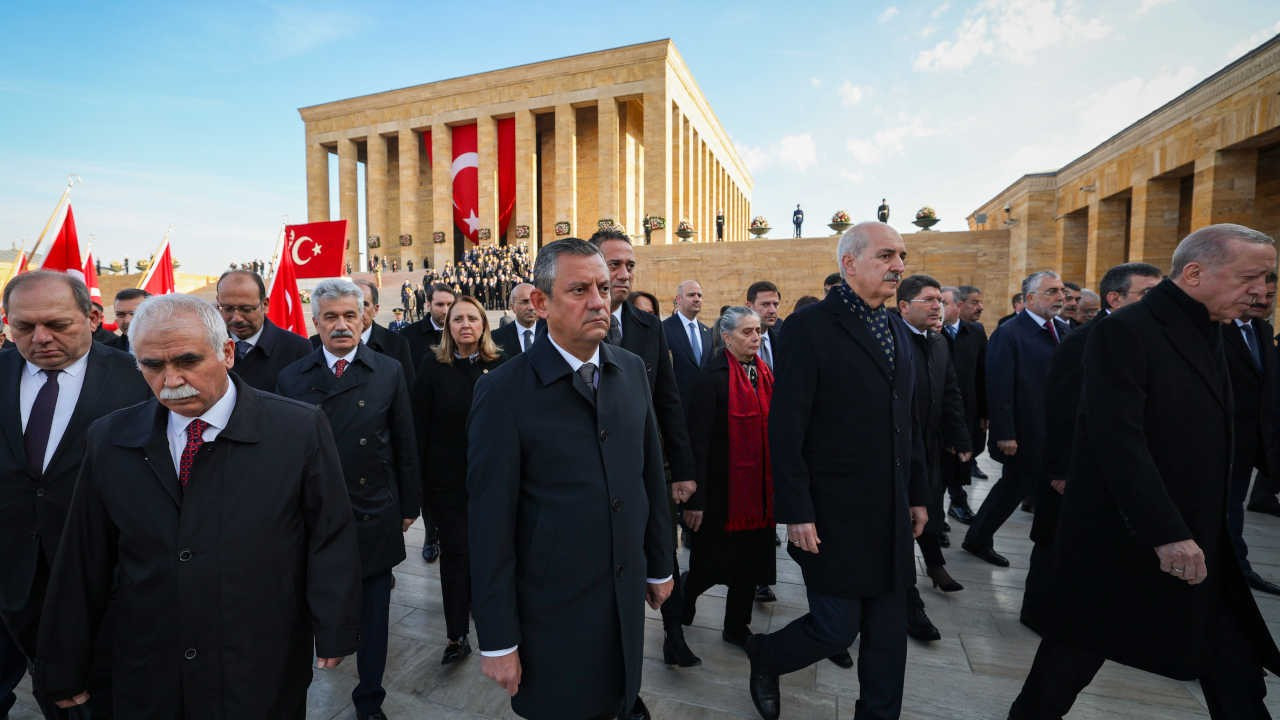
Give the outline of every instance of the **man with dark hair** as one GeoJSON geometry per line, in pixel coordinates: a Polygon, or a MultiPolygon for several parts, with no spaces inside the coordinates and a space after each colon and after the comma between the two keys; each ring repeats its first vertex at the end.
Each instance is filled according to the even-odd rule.
{"type": "Polygon", "coordinates": [[[426,301],[428,309],[426,317],[408,326],[401,331],[400,335],[408,342],[414,367],[420,366],[424,358],[434,346],[439,345],[449,307],[453,304],[456,294],[449,286],[443,283],[435,283],[428,286],[426,293],[426,301]]]}
{"type": "Polygon", "coordinates": [[[216,285],[216,304],[235,343],[235,357],[234,372],[252,387],[269,392],[275,391],[280,370],[311,352],[311,344],[308,339],[278,327],[266,317],[269,302],[264,282],[259,274],[246,270],[235,270],[223,273],[216,285]]]}
{"type": "Polygon", "coordinates": [[[1059,316],[1059,318],[1065,321],[1071,329],[1078,328],[1080,324],[1077,314],[1080,302],[1082,298],[1082,290],[1081,286],[1073,282],[1064,282],[1064,291],[1063,308],[1059,316]]]}
{"type": "Polygon", "coordinates": [[[841,279],[839,273],[831,273],[824,279],[823,286],[823,295],[825,296],[830,290],[841,282],[841,279]]]}
{"type": "Polygon", "coordinates": [[[123,352],[128,352],[130,348],[130,341],[128,335],[128,329],[137,307],[144,299],[151,296],[148,291],[137,288],[125,288],[116,293],[113,304],[113,312],[120,335],[107,343],[112,347],[123,352]]]}
{"type": "Polygon", "coordinates": [[[774,350],[778,335],[779,309],[781,301],[781,295],[776,285],[766,279],[752,283],[748,288],[746,294],[747,305],[761,317],[762,339],[759,354],[762,359],[772,369],[774,365],[774,350]]]}
{"type": "Polygon", "coordinates": [[[1017,316],[1023,309],[1025,305],[1025,297],[1023,292],[1017,292],[1011,298],[1011,305],[1014,311],[1008,315],[1001,317],[998,321],[998,327],[1002,325],[1017,316]]]}
{"type": "Polygon", "coordinates": [[[92,336],[94,341],[106,344],[112,344],[118,336],[102,327],[105,315],[103,305],[95,299],[91,301],[92,310],[90,316],[92,328],[92,336]]]}

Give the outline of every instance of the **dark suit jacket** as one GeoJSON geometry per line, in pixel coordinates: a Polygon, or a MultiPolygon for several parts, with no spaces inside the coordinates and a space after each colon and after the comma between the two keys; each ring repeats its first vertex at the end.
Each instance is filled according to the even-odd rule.
{"type": "Polygon", "coordinates": [[[422,364],[424,357],[430,352],[432,347],[438,345],[441,340],[441,331],[435,330],[429,312],[424,318],[405,327],[399,334],[409,345],[412,363],[415,369],[422,364]]]}
{"type": "MultiPolygon", "coordinates": [[[[496,344],[503,350],[504,355],[508,358],[514,357],[522,352],[522,342],[519,336],[523,329],[513,321],[492,332],[491,335],[496,344]]],[[[537,323],[532,330],[534,339],[538,336],[537,323]]]]}
{"type": "Polygon", "coordinates": [[[98,330],[93,332],[93,340],[100,343],[107,344],[115,340],[118,336],[114,333],[99,327],[98,330]]]}
{"type": "Polygon", "coordinates": [[[387,572],[406,557],[401,520],[418,516],[421,505],[418,454],[407,386],[399,362],[362,344],[342,378],[335,377],[320,349],[282,369],[276,393],[320,407],[328,418],[335,437],[357,530],[364,577],[387,572]]]}
{"type": "Polygon", "coordinates": [[[126,353],[130,352],[130,345],[129,338],[126,334],[122,334],[114,336],[103,343],[110,348],[126,353]]]}
{"type": "Polygon", "coordinates": [[[512,703],[514,711],[526,717],[590,717],[617,713],[639,690],[643,649],[646,578],[664,578],[672,575],[673,537],[657,420],[648,393],[643,361],[625,350],[602,343],[597,397],[549,342],[542,340],[477,381],[469,423],[468,482],[470,527],[490,530],[470,533],[470,552],[474,615],[481,650],[499,650],[518,645],[525,674],[512,703]],[[608,691],[625,676],[622,698],[608,691]],[[538,412],[516,412],[513,408],[538,408],[538,412]]]}
{"type": "Polygon", "coordinates": [[[672,482],[695,480],[695,471],[692,452],[687,433],[685,412],[682,406],[666,338],[660,322],[656,316],[636,309],[629,303],[624,303],[622,311],[622,336],[621,347],[639,356],[644,362],[654,407],[662,437],[662,443],[670,466],[672,482]]]}
{"type": "Polygon", "coordinates": [[[929,497],[923,446],[913,408],[916,370],[907,330],[897,315],[889,314],[895,345],[895,369],[891,372],[886,357],[866,326],[834,292],[818,303],[792,314],[777,349],[776,376],[769,425],[775,489],[775,513],[778,523],[815,523],[823,545],[816,555],[789,547],[790,554],[801,566],[807,587],[815,592],[849,598],[870,597],[910,585],[915,574],[910,506],[927,506],[929,497]]]}
{"type": "Polygon", "coordinates": [[[681,401],[687,412],[693,386],[697,381],[706,362],[715,353],[712,341],[711,330],[701,322],[697,322],[701,346],[701,357],[698,361],[694,360],[687,327],[679,314],[674,313],[662,321],[666,342],[670,351],[675,378],[681,401]]]}
{"type": "Polygon", "coordinates": [[[964,416],[964,409],[948,341],[943,334],[929,332],[927,336],[910,333],[912,351],[915,355],[916,381],[914,411],[919,422],[925,453],[928,480],[931,490],[929,508],[930,518],[929,527],[935,531],[941,531],[944,519],[941,509],[943,483],[942,468],[943,452],[948,449],[966,453],[971,447],[964,416]]]}
{"type": "Polygon", "coordinates": [[[1051,606],[1032,629],[1122,663],[1181,680],[1200,675],[1218,612],[1233,613],[1243,636],[1251,639],[1263,664],[1274,673],[1280,668],[1280,657],[1241,573],[1228,538],[1225,521],[1232,454],[1232,394],[1222,347],[1222,325],[1211,321],[1206,309],[1166,279],[1138,302],[1099,320],[1087,339],[1072,472],[1062,502],[1046,601],[1051,606]],[[1162,572],[1152,548],[1185,539],[1194,539],[1204,552],[1209,573],[1206,581],[1193,587],[1162,572]]]}
{"type": "Polygon", "coordinates": [[[986,433],[980,422],[989,418],[986,389],[986,352],[988,340],[984,326],[980,323],[960,321],[955,340],[951,340],[952,357],[961,395],[964,402],[964,415],[972,449],[975,455],[981,452],[986,444],[986,433]]]}
{"type": "Polygon", "coordinates": [[[237,399],[227,427],[198,453],[188,487],[180,488],[166,436],[167,410],[154,399],[110,414],[88,429],[85,458],[50,584],[44,612],[58,621],[42,623],[37,671],[55,698],[86,688],[86,672],[95,634],[109,604],[114,618],[113,691],[117,718],[303,718],[313,656],[340,657],[356,651],[361,595],[360,568],[352,513],[329,423],[317,408],[256,390],[235,376],[237,399]]]}
{"type": "Polygon", "coordinates": [[[245,357],[236,361],[232,370],[252,387],[269,392],[275,392],[280,371],[288,365],[312,352],[312,347],[308,339],[280,328],[264,318],[264,326],[258,341],[245,357]]]}
{"type": "MultiPolygon", "coordinates": [[[[986,364],[986,384],[990,417],[989,450],[993,459],[1006,464],[1013,464],[1022,472],[1038,478],[1043,475],[1045,446],[1048,441],[1045,425],[1046,412],[1045,391],[1051,359],[1058,345],[1046,329],[1039,326],[1025,310],[993,333],[987,347],[986,364]],[[998,450],[997,441],[1017,440],[1017,453],[1011,458],[998,450]]],[[[1066,324],[1054,319],[1059,339],[1067,337],[1066,324]]]]}
{"type": "MultiPolygon", "coordinates": [[[[398,361],[404,374],[406,385],[411,389],[415,380],[416,370],[407,342],[397,334],[375,322],[371,326],[370,337],[366,345],[371,349],[398,361]]],[[[321,341],[317,333],[308,338],[313,350],[321,347],[321,341]]]]}
{"type": "Polygon", "coordinates": [[[1262,369],[1256,366],[1246,345],[1240,328],[1233,322],[1223,326],[1224,344],[1235,401],[1235,455],[1234,464],[1237,471],[1246,472],[1256,467],[1266,475],[1275,475],[1276,449],[1273,444],[1272,415],[1273,408],[1270,402],[1275,393],[1276,372],[1274,352],[1271,346],[1272,328],[1266,320],[1252,320],[1252,325],[1262,358],[1262,369]]]}
{"type": "Polygon", "coordinates": [[[0,411],[0,533],[4,560],[0,565],[0,611],[15,611],[25,607],[32,593],[38,557],[42,556],[47,568],[53,564],[85,448],[85,435],[90,423],[117,409],[144,401],[152,395],[130,356],[95,342],[90,348],[83,385],[70,421],[42,477],[33,477],[28,471],[19,401],[19,384],[26,362],[17,350],[0,353],[0,383],[6,401],[0,411]]]}

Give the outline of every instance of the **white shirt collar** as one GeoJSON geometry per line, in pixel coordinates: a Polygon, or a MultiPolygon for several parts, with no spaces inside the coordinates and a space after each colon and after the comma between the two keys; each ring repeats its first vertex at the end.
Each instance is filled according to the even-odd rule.
{"type": "MultiPolygon", "coordinates": [[[[198,417],[212,427],[220,431],[224,429],[228,423],[236,402],[237,392],[234,382],[228,378],[227,388],[222,397],[198,417]]],[[[193,419],[170,410],[168,420],[168,433],[172,436],[183,432],[193,419]]]]}
{"type": "MultiPolygon", "coordinates": [[[[566,361],[574,372],[577,372],[580,367],[585,363],[556,343],[548,331],[547,339],[566,361]]],[[[598,368],[600,367],[600,351],[598,345],[594,351],[592,356],[589,361],[598,368]]]]}
{"type": "MultiPolygon", "coordinates": [[[[263,324],[256,333],[242,341],[247,343],[251,346],[256,346],[258,343],[265,328],[265,319],[263,324]]],[[[237,339],[238,342],[242,340],[237,339]]]]}
{"type": "Polygon", "coordinates": [[[927,332],[918,329],[910,323],[904,321],[904,323],[910,332],[916,335],[925,336],[927,337],[927,332]]]}
{"type": "Polygon", "coordinates": [[[339,360],[346,360],[349,364],[353,362],[360,346],[353,348],[348,354],[341,356],[334,355],[322,344],[321,348],[326,361],[326,365],[331,371],[339,360]]]}
{"type": "Polygon", "coordinates": [[[372,323],[369,328],[362,332],[361,337],[361,342],[367,344],[370,339],[373,327],[372,323]]]}
{"type": "Polygon", "coordinates": [[[690,318],[683,315],[684,314],[677,309],[676,314],[680,317],[682,326],[687,329],[688,325],[691,323],[697,322],[695,318],[690,318]]]}
{"type": "Polygon", "coordinates": [[[1244,320],[1240,318],[1236,318],[1234,321],[1237,327],[1242,327],[1246,325],[1251,325],[1251,320],[1244,320]]]}
{"type": "Polygon", "coordinates": [[[611,313],[613,317],[617,319],[620,327],[622,322],[622,312],[623,304],[620,304],[617,309],[616,309],[611,313]]]}
{"type": "Polygon", "coordinates": [[[954,329],[957,334],[961,324],[960,317],[957,317],[956,321],[948,326],[954,329]]]}
{"type": "Polygon", "coordinates": [[[514,324],[518,327],[520,331],[526,331],[524,330],[532,331],[536,329],[536,322],[532,325],[526,326],[520,323],[520,322],[517,318],[513,320],[514,324]]]}
{"type": "Polygon", "coordinates": [[[1046,319],[1028,309],[1024,308],[1024,312],[1040,327],[1045,327],[1046,319]]]}
{"type": "MultiPolygon", "coordinates": [[[[87,367],[88,354],[87,350],[82,356],[63,369],[62,372],[74,377],[83,378],[85,372],[87,367]]],[[[30,376],[34,376],[40,374],[43,369],[27,360],[25,364],[26,373],[30,376]]]]}
{"type": "Polygon", "coordinates": [[[437,325],[435,320],[433,316],[429,315],[428,314],[428,318],[432,328],[436,331],[443,332],[444,327],[440,325],[437,325]]]}

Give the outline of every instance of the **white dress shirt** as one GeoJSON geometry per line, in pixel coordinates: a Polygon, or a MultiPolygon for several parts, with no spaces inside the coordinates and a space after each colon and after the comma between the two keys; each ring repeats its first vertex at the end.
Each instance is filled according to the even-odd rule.
{"type": "Polygon", "coordinates": [[[624,305],[620,304],[617,309],[612,312],[612,316],[617,320],[617,324],[619,336],[620,339],[622,335],[622,309],[624,305]]]}
{"type": "Polygon", "coordinates": [[[513,320],[516,327],[517,343],[520,347],[522,352],[528,350],[536,338],[536,324],[527,327],[520,324],[519,320],[513,320]],[[525,339],[525,333],[530,332],[528,346],[526,348],[525,339]]]}
{"type": "MultiPolygon", "coordinates": [[[[198,418],[208,424],[203,433],[204,442],[213,441],[228,423],[236,402],[237,392],[234,383],[228,380],[227,389],[223,396],[198,418]]],[[[186,432],[189,425],[194,419],[169,411],[166,434],[175,471],[181,473],[180,466],[181,456],[185,448],[187,440],[186,432]]]]}
{"type": "Polygon", "coordinates": [[[326,365],[332,372],[338,360],[346,360],[349,366],[354,360],[358,350],[358,346],[345,355],[339,356],[332,354],[327,348],[322,345],[322,351],[326,361],[326,365]]]}
{"type": "Polygon", "coordinates": [[[776,359],[772,346],[770,336],[768,331],[769,329],[762,326],[761,331],[761,346],[757,353],[763,360],[766,356],[766,350],[769,361],[767,364],[772,370],[773,363],[776,359]]]}
{"type": "Polygon", "coordinates": [[[363,331],[360,336],[360,341],[367,345],[371,337],[373,326],[371,323],[370,327],[363,331]]]}
{"type": "MultiPolygon", "coordinates": [[[[58,392],[51,424],[49,436],[41,466],[42,471],[46,469],[58,446],[72,416],[82,388],[87,367],[88,351],[77,360],[57,374],[58,392]]],[[[39,367],[27,361],[21,377],[19,392],[21,423],[24,434],[37,394],[48,378],[39,367]]]]}
{"type": "Polygon", "coordinates": [[[232,338],[239,342],[246,342],[249,346],[249,350],[253,349],[258,343],[265,327],[265,322],[253,335],[248,338],[241,340],[238,338],[232,338]]]}

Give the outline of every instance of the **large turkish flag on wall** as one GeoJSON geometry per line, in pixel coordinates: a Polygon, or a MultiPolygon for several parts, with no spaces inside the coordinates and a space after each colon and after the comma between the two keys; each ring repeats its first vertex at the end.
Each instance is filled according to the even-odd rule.
{"type": "Polygon", "coordinates": [[[497,121],[498,206],[499,210],[498,227],[494,230],[495,240],[507,229],[514,207],[516,192],[515,166],[516,162],[515,118],[505,118],[497,121]]]}
{"type": "Polygon", "coordinates": [[[451,169],[453,206],[454,221],[459,230],[473,243],[478,241],[478,232],[480,225],[478,213],[478,173],[477,128],[475,124],[452,127],[452,149],[453,157],[451,169]]]}
{"type": "Polygon", "coordinates": [[[294,275],[298,278],[320,278],[339,277],[344,275],[343,261],[347,224],[347,219],[285,226],[283,253],[290,258],[294,275]]]}

